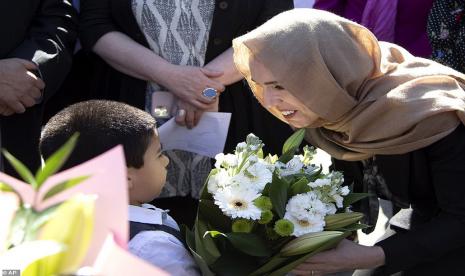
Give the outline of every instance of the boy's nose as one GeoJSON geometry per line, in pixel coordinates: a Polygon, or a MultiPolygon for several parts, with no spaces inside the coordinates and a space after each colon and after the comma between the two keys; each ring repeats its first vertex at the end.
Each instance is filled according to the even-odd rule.
{"type": "Polygon", "coordinates": [[[163,156],[165,163],[165,167],[167,167],[170,161],[168,157],[165,155],[163,155],[163,156]]]}

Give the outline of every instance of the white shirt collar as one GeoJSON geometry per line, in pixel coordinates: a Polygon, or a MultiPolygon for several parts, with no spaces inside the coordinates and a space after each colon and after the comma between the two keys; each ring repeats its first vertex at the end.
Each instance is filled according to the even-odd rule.
{"type": "Polygon", "coordinates": [[[129,205],[129,221],[142,223],[155,224],[163,224],[163,216],[166,216],[166,211],[165,211],[161,209],[157,208],[150,204],[143,204],[139,207],[140,206],[129,205]]]}

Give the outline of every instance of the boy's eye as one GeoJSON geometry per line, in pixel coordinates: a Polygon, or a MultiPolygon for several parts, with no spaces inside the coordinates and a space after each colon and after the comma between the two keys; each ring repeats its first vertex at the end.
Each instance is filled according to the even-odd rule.
{"type": "Polygon", "coordinates": [[[275,85],[274,88],[278,90],[284,90],[284,88],[283,87],[279,85],[275,85]]]}

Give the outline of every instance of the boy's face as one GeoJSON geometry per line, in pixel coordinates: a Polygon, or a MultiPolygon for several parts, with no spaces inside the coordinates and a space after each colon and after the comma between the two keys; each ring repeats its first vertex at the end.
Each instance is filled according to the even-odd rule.
{"type": "Polygon", "coordinates": [[[143,203],[147,203],[151,201],[159,195],[166,181],[166,176],[167,172],[166,168],[169,163],[169,159],[161,152],[161,145],[156,131],[154,129],[154,134],[144,155],[144,164],[140,169],[132,168],[128,168],[130,202],[130,204],[138,205],[143,203]]]}

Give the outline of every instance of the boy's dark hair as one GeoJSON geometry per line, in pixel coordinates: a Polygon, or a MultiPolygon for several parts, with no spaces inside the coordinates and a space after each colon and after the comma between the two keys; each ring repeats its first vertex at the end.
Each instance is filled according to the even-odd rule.
{"type": "Polygon", "coordinates": [[[156,125],[155,119],[149,114],[139,109],[120,102],[101,100],[92,100],[74,104],[64,109],[52,117],[45,126],[42,132],[40,142],[40,151],[45,160],[58,149],[76,132],[80,133],[76,146],[65,165],[61,169],[66,169],[84,162],[95,157],[120,144],[123,145],[126,161],[128,167],[141,168],[144,164],[143,158],[153,136],[156,125]]]}

